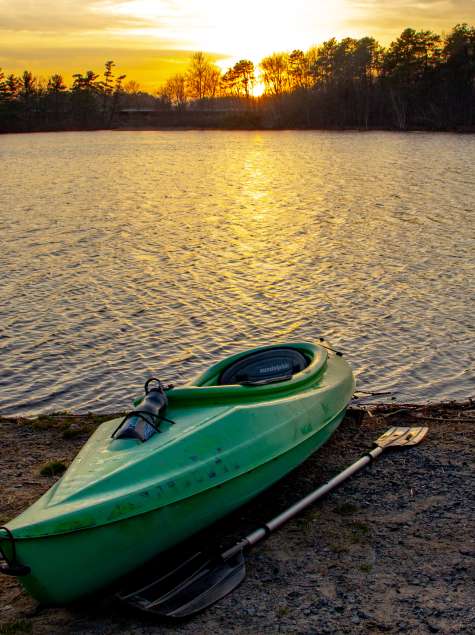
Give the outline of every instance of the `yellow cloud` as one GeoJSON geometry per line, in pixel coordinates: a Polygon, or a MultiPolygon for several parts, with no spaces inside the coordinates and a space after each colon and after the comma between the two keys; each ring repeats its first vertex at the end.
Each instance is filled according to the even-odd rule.
{"type": "Polygon", "coordinates": [[[351,36],[372,35],[386,45],[397,37],[405,27],[430,30],[440,33],[447,32],[458,23],[466,22],[475,23],[475,0],[354,0],[348,3],[350,11],[345,18],[345,26],[351,36]]]}
{"type": "Polygon", "coordinates": [[[18,73],[27,68],[40,75],[61,72],[67,80],[72,73],[89,69],[99,71],[106,59],[115,59],[119,69],[151,90],[172,73],[183,71],[193,50],[206,50],[223,66],[244,57],[257,62],[264,56],[275,51],[309,47],[331,37],[373,35],[385,45],[396,38],[405,27],[426,28],[438,31],[447,31],[458,22],[475,22],[475,0],[291,0],[242,0],[238,3],[221,0],[25,0],[0,0],[0,36],[2,43],[0,51],[0,65],[8,72],[18,73]]]}

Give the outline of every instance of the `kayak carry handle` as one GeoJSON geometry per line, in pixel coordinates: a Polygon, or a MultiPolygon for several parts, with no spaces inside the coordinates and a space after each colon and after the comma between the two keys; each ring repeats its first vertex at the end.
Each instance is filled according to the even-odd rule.
{"type": "Polygon", "coordinates": [[[2,559],[6,564],[0,564],[0,572],[6,575],[19,576],[23,576],[28,575],[31,571],[30,567],[18,563],[16,557],[16,549],[15,540],[10,530],[6,526],[0,527],[0,532],[5,531],[7,535],[6,538],[11,546],[12,558],[8,559],[1,545],[2,538],[6,539],[0,535],[0,552],[1,556],[0,563],[2,559]]]}
{"type": "Polygon", "coordinates": [[[145,383],[144,387],[144,391],[146,395],[148,395],[150,391],[155,390],[160,392],[164,392],[164,387],[160,379],[159,379],[155,377],[150,377],[145,383]],[[149,387],[152,382],[157,382],[158,386],[153,388],[149,388],[149,387]]]}

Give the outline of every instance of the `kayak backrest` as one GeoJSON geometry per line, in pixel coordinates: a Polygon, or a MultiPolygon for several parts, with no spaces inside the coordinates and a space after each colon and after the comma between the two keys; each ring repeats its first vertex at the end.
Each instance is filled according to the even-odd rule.
{"type": "Polygon", "coordinates": [[[311,360],[306,357],[303,353],[296,349],[281,347],[256,352],[245,356],[232,363],[222,371],[218,379],[218,385],[229,385],[233,384],[250,385],[260,385],[288,380],[295,374],[303,370],[309,365],[311,360]]]}

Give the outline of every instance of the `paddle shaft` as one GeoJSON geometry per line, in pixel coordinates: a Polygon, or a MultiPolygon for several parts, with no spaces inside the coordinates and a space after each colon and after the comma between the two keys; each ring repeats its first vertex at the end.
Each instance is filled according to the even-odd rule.
{"type": "Polygon", "coordinates": [[[376,459],[383,452],[383,448],[378,446],[326,483],[296,503],[261,527],[254,531],[221,555],[224,560],[231,557],[243,549],[250,547],[258,543],[268,535],[283,525],[317,500],[335,488],[354,474],[376,459]]]}

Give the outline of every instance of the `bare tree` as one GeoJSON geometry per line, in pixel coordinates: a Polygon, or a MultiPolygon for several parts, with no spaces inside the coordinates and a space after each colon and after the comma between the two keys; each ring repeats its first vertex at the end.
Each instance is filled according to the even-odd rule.
{"type": "Polygon", "coordinates": [[[123,90],[126,94],[131,95],[137,95],[142,91],[140,83],[135,80],[130,80],[123,85],[123,90]]]}
{"type": "Polygon", "coordinates": [[[181,74],[177,74],[167,80],[167,81],[159,91],[159,95],[180,110],[184,109],[187,101],[186,82],[185,76],[181,74]]]}
{"type": "Polygon", "coordinates": [[[261,60],[260,66],[263,72],[263,80],[266,92],[269,94],[279,95],[285,92],[288,88],[288,75],[289,57],[287,53],[275,53],[261,60]]]}
{"type": "Polygon", "coordinates": [[[221,77],[221,72],[219,68],[214,64],[210,64],[205,79],[205,98],[213,98],[218,96],[219,92],[220,83],[221,77]]]}
{"type": "Polygon", "coordinates": [[[192,56],[188,70],[186,74],[186,84],[187,92],[192,99],[202,99],[210,97],[215,97],[219,88],[221,73],[218,67],[209,61],[202,52],[196,52],[192,56]]]}

